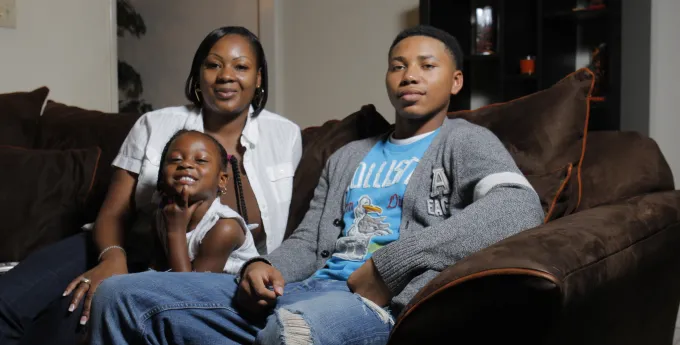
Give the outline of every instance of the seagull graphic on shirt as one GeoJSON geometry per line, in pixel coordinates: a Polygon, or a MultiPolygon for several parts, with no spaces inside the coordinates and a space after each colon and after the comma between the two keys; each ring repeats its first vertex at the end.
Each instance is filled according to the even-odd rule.
{"type": "Polygon", "coordinates": [[[382,212],[382,208],[373,204],[369,196],[365,195],[361,196],[354,210],[354,219],[353,223],[348,230],[347,235],[338,239],[336,245],[336,252],[334,256],[346,260],[359,261],[363,260],[368,252],[368,249],[371,239],[376,236],[383,236],[392,233],[388,223],[384,222],[386,216],[381,216],[382,212]],[[377,214],[377,216],[372,216],[372,214],[377,214]]]}

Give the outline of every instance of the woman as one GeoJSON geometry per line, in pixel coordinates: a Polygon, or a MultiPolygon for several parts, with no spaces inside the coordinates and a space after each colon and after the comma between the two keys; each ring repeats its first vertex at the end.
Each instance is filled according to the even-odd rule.
{"type": "Polygon", "coordinates": [[[201,131],[211,135],[229,152],[235,155],[239,166],[243,193],[237,198],[235,182],[221,197],[223,204],[242,212],[243,217],[259,225],[252,233],[259,252],[267,253],[278,247],[283,239],[292,191],[292,177],[301,155],[301,134],[297,125],[264,109],[267,99],[267,66],[262,46],[254,34],[242,27],[224,27],[215,30],[206,37],[196,51],[186,83],[185,94],[193,105],[161,109],[143,115],[132,128],[113,164],[116,168],[106,199],[94,224],[94,231],[77,235],[35,253],[0,278],[0,344],[61,343],[72,344],[88,319],[91,299],[99,283],[110,276],[142,269],[132,264],[148,259],[142,255],[149,248],[133,234],[147,234],[152,215],[159,202],[155,189],[163,146],[180,129],[201,131]]]}

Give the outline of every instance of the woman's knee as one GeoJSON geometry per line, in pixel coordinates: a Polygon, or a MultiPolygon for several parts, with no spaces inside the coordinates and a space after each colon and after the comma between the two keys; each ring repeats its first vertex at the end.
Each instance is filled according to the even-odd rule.
{"type": "Polygon", "coordinates": [[[118,293],[116,292],[121,292],[125,290],[125,286],[127,285],[127,275],[117,275],[108,278],[102,281],[97,288],[95,294],[95,298],[108,298],[112,297],[118,293]]]}
{"type": "Polygon", "coordinates": [[[128,275],[117,275],[106,279],[99,284],[94,294],[92,303],[94,309],[104,308],[121,300],[124,296],[131,291],[127,288],[130,284],[128,275]]]}
{"type": "MultiPolygon", "coordinates": [[[[117,313],[128,309],[134,309],[142,302],[146,295],[145,291],[153,291],[146,282],[146,279],[140,279],[143,274],[125,274],[113,276],[104,280],[97,288],[94,294],[92,302],[92,314],[95,318],[104,314],[117,313]]],[[[134,312],[132,310],[127,311],[134,312]]]]}
{"type": "Polygon", "coordinates": [[[158,285],[155,282],[154,276],[160,273],[149,272],[147,273],[138,273],[118,275],[111,276],[100,283],[96,290],[94,298],[105,299],[119,299],[122,297],[134,296],[137,291],[153,290],[155,285],[158,285]]]}

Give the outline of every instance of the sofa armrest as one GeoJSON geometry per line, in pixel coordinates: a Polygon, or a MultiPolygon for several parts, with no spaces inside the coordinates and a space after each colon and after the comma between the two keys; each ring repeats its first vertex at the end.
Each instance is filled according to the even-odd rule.
{"type": "Polygon", "coordinates": [[[544,321],[568,305],[576,304],[610,284],[624,280],[625,276],[667,262],[677,263],[680,256],[680,190],[639,196],[628,200],[583,211],[523,232],[471,255],[445,270],[419,291],[402,313],[395,326],[390,343],[405,343],[417,339],[422,342],[424,332],[434,333],[430,328],[442,323],[464,326],[474,316],[475,311],[489,308],[495,312],[505,308],[515,309],[514,314],[528,316],[534,324],[544,321]],[[452,305],[447,315],[443,317],[447,304],[452,305]]]}

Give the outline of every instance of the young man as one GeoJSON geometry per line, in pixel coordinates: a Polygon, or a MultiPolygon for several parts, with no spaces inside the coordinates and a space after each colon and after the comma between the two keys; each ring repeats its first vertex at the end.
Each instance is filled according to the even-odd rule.
{"type": "Polygon", "coordinates": [[[420,288],[448,266],[468,255],[520,231],[539,225],[543,216],[538,197],[497,138],[489,131],[460,119],[446,120],[449,97],[462,89],[461,51],[455,38],[438,29],[422,26],[400,32],[390,48],[386,84],[389,97],[397,113],[395,131],[380,137],[354,142],[342,148],[328,160],[304,220],[292,236],[270,255],[247,262],[242,269],[238,283],[232,276],[211,274],[147,273],[110,278],[100,286],[95,296],[92,323],[93,344],[165,343],[246,343],[279,344],[306,343],[323,344],[386,343],[395,317],[420,288]]]}

